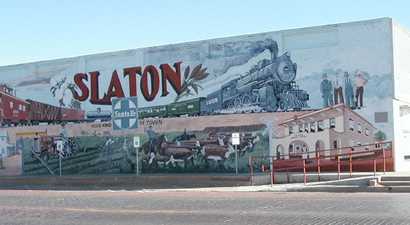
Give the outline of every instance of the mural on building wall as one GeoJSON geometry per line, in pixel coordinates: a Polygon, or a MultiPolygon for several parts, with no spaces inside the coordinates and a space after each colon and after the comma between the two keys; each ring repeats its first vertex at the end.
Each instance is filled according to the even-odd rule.
{"type": "Polygon", "coordinates": [[[327,73],[323,73],[322,78],[320,85],[320,92],[322,96],[323,103],[323,107],[328,107],[334,105],[340,104],[344,104],[350,108],[355,109],[361,109],[364,105],[363,106],[364,87],[368,81],[368,74],[362,71],[356,71],[353,81],[350,75],[346,70],[343,74],[343,78],[341,79],[341,73],[336,73],[332,79],[328,77],[327,73]]]}
{"type": "Polygon", "coordinates": [[[21,157],[20,158],[21,147],[21,143],[18,139],[15,143],[11,142],[7,132],[2,130],[0,130],[0,176],[9,175],[20,175],[21,173],[21,165],[20,161],[21,157]]]}
{"type": "MultiPolygon", "coordinates": [[[[192,172],[235,172],[235,159],[234,148],[230,139],[233,131],[240,132],[241,144],[237,146],[240,172],[248,172],[248,156],[253,155],[268,155],[268,135],[265,125],[256,125],[254,126],[230,127],[209,127],[201,131],[193,131],[158,133],[152,128],[146,129],[146,133],[141,136],[140,165],[143,173],[192,172]]],[[[134,136],[105,136],[61,137],[40,136],[33,139],[25,139],[23,154],[23,170],[25,175],[58,174],[60,154],[62,158],[62,170],[64,174],[99,174],[122,173],[135,173],[135,149],[132,142],[134,136]],[[65,146],[61,151],[57,151],[56,140],[63,140],[65,146]]]]}
{"type": "MultiPolygon", "coordinates": [[[[172,117],[184,115],[201,115],[250,112],[300,110],[308,108],[309,94],[296,84],[297,65],[291,58],[290,54],[286,52],[278,56],[278,43],[271,39],[255,42],[255,52],[268,52],[269,57],[260,59],[256,57],[253,65],[247,65],[235,75],[226,80],[215,90],[205,89],[201,86],[211,74],[200,64],[191,69],[190,65],[186,65],[183,74],[181,69],[184,65],[182,61],[175,63],[173,68],[167,64],[161,64],[158,69],[154,66],[123,68],[123,75],[129,77],[129,90],[125,91],[125,85],[121,84],[117,69],[112,74],[108,89],[103,96],[98,93],[102,91],[95,88],[100,87],[100,72],[76,73],[71,80],[66,76],[61,78],[53,77],[47,80],[31,81],[22,81],[14,88],[2,83],[0,91],[4,100],[2,106],[4,114],[1,118],[2,125],[15,125],[38,124],[42,122],[52,123],[94,121],[99,120],[110,120],[111,113],[108,109],[102,110],[101,106],[111,104],[111,97],[125,97],[127,91],[129,96],[137,96],[137,74],[142,76],[139,81],[141,94],[145,102],[151,102],[158,98],[169,95],[172,89],[176,97],[167,104],[157,104],[151,107],[140,107],[140,118],[155,117],[172,117]],[[52,96],[56,105],[45,103],[44,97],[37,100],[19,98],[15,91],[25,87],[35,86],[47,82],[49,92],[43,94],[52,96]],[[86,113],[81,109],[81,102],[87,101],[91,104],[86,113]],[[157,98],[160,87],[162,94],[157,98]],[[151,80],[151,84],[148,84],[148,76],[151,80]],[[158,70],[162,71],[160,77],[158,70]],[[161,77],[162,87],[159,82],[161,77]],[[90,78],[90,84],[86,83],[90,78]]],[[[235,66],[240,68],[244,64],[235,66]]]]}
{"type": "MultiPolygon", "coordinates": [[[[391,55],[391,34],[387,28],[390,24],[381,21],[368,24],[326,26],[319,28],[274,32],[148,48],[21,65],[0,67],[0,123],[1,127],[70,123],[79,124],[92,123],[90,130],[72,129],[78,132],[67,140],[67,152],[62,153],[70,167],[65,168],[67,173],[95,173],[100,169],[103,173],[118,172],[132,172],[133,161],[130,136],[113,137],[110,125],[112,111],[110,106],[112,97],[138,97],[140,125],[147,128],[143,148],[143,171],[171,171],[171,165],[186,171],[231,171],[232,147],[227,139],[230,131],[206,131],[201,128],[188,130],[184,133],[174,133],[169,130],[184,130],[180,126],[171,129],[163,124],[163,120],[176,117],[205,118],[225,115],[267,112],[298,112],[308,115],[309,122],[296,117],[290,121],[276,121],[277,133],[273,140],[274,152],[293,154],[298,157],[304,152],[325,149],[362,145],[393,139],[392,114],[392,97],[393,93],[392,62],[387,56],[391,55]],[[113,154],[115,160],[103,158],[113,154]],[[320,140],[315,137],[319,134],[323,136],[320,140]]],[[[37,142],[42,143],[38,148],[24,151],[24,173],[48,173],[55,170],[58,154],[54,149],[55,140],[39,136],[37,142]]],[[[262,152],[254,150],[269,143],[255,129],[243,133],[245,154],[262,152]]]]}

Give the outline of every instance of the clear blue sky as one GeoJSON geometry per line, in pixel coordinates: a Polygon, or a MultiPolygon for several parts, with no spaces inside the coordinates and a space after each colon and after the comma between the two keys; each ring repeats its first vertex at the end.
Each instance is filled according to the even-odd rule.
{"type": "Polygon", "coordinates": [[[242,0],[209,0],[205,1],[195,0],[148,0],[144,1],[118,0],[70,0],[2,0],[0,6],[0,65],[14,64],[51,59],[142,47],[197,40],[301,27],[359,20],[381,17],[391,17],[410,29],[410,2],[405,0],[386,1],[368,0],[348,0],[338,1],[326,0],[292,1],[256,0],[252,1],[242,0]]]}

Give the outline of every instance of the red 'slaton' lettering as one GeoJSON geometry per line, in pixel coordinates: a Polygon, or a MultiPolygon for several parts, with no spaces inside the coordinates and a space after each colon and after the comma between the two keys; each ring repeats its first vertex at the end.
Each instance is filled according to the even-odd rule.
{"type": "Polygon", "coordinates": [[[159,90],[159,77],[157,69],[152,65],[150,65],[145,67],[141,80],[141,91],[144,97],[147,101],[152,101],[155,97],[159,90]],[[148,74],[150,77],[150,82],[151,86],[152,87],[148,88],[148,74]]]}
{"type": "MultiPolygon", "coordinates": [[[[153,101],[158,94],[161,84],[161,97],[167,96],[170,93],[167,85],[169,83],[176,93],[180,94],[181,88],[181,66],[182,62],[175,62],[173,68],[168,64],[162,64],[159,66],[161,73],[160,75],[158,69],[153,65],[148,65],[143,68],[139,66],[124,68],[123,71],[123,76],[128,78],[129,96],[137,96],[137,92],[138,82],[137,75],[141,75],[140,82],[140,89],[143,96],[147,101],[153,101]]],[[[99,71],[88,72],[88,74],[84,73],[77,73],[74,77],[74,82],[80,91],[73,90],[73,97],[79,101],[85,101],[88,99],[92,104],[105,105],[111,104],[112,97],[125,97],[125,93],[120,79],[116,69],[111,74],[110,82],[106,92],[100,92],[100,82],[99,80],[101,75],[99,71]],[[90,87],[88,87],[86,81],[90,81],[89,83],[90,87]],[[100,93],[104,93],[102,97],[100,97],[100,93]]]]}
{"type": "Polygon", "coordinates": [[[83,73],[76,73],[78,74],[74,75],[74,82],[80,90],[81,91],[81,95],[79,95],[77,91],[73,89],[73,96],[76,100],[81,101],[85,101],[89,96],[89,90],[87,86],[83,81],[84,80],[88,81],[88,79],[87,74],[83,73]]]}
{"type": "Polygon", "coordinates": [[[167,64],[161,64],[160,67],[162,74],[162,95],[160,96],[167,96],[169,93],[167,89],[167,81],[169,81],[171,85],[178,94],[180,93],[181,87],[181,73],[180,66],[182,62],[178,62],[174,64],[175,70],[175,71],[167,64]]]}

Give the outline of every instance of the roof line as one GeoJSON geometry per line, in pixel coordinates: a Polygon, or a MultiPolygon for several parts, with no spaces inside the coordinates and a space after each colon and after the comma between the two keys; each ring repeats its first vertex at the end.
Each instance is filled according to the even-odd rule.
{"type": "Polygon", "coordinates": [[[354,114],[369,124],[374,128],[377,129],[375,126],[362,116],[358,113],[346,106],[345,104],[341,103],[336,105],[324,108],[323,108],[319,110],[304,114],[300,116],[295,116],[295,118],[293,118],[286,120],[279,124],[279,125],[283,125],[290,122],[300,119],[306,118],[306,117],[321,113],[326,111],[338,108],[347,109],[354,114]]]}

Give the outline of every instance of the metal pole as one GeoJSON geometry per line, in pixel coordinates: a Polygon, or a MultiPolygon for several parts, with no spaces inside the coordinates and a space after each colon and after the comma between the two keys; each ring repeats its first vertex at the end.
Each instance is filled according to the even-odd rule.
{"type": "Polygon", "coordinates": [[[386,155],[384,147],[382,147],[383,155],[383,169],[385,175],[386,173],[386,155]]]}
{"type": "Polygon", "coordinates": [[[59,176],[62,176],[62,164],[61,151],[59,154],[59,176]]]}
{"type": "Polygon", "coordinates": [[[139,176],[139,153],[138,155],[139,152],[137,147],[136,150],[136,176],[139,176]]]}
{"type": "Polygon", "coordinates": [[[317,161],[317,169],[318,181],[320,181],[320,154],[317,153],[316,155],[317,161]]]}
{"type": "Polygon", "coordinates": [[[349,161],[349,165],[350,177],[352,177],[352,153],[350,150],[349,161]]]}
{"type": "Polygon", "coordinates": [[[305,186],[307,182],[306,167],[306,161],[304,158],[303,162],[303,166],[304,180],[304,181],[305,186]]]}
{"type": "MultiPolygon", "coordinates": [[[[274,123],[271,121],[267,123],[268,132],[269,142],[268,141],[269,147],[269,156],[274,156],[273,138],[273,129],[274,123]]],[[[270,170],[274,169],[271,166],[272,166],[272,163],[270,163],[270,170]]]]}
{"type": "Polygon", "coordinates": [[[250,168],[250,182],[252,187],[253,185],[253,167],[252,162],[253,164],[252,156],[249,156],[249,160],[248,164],[249,162],[249,168],[250,166],[249,170],[250,168]]]}
{"type": "Polygon", "coordinates": [[[338,154],[337,156],[337,160],[338,174],[338,180],[342,179],[341,178],[341,174],[340,176],[341,171],[340,166],[340,158],[338,154]]]}
{"type": "Polygon", "coordinates": [[[274,167],[273,162],[274,164],[274,157],[270,157],[272,158],[271,167],[271,186],[273,186],[274,182],[274,170],[273,172],[274,167]]]}
{"type": "Polygon", "coordinates": [[[238,174],[238,156],[237,145],[233,145],[235,146],[235,172],[237,176],[238,174]]]}

